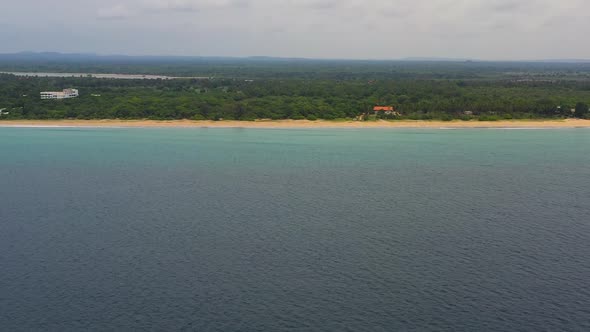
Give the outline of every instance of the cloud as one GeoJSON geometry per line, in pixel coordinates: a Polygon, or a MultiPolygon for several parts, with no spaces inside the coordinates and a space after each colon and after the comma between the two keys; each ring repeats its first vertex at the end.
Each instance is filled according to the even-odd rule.
{"type": "Polygon", "coordinates": [[[98,10],[98,18],[102,20],[121,20],[131,17],[132,13],[124,4],[118,4],[111,7],[106,8],[102,8],[98,10]]]}
{"type": "Polygon", "coordinates": [[[509,1],[498,1],[491,5],[491,7],[494,11],[501,12],[514,12],[519,10],[523,8],[526,3],[526,2],[511,0],[507,0],[509,1]]]}
{"type": "Polygon", "coordinates": [[[138,54],[239,55],[262,54],[280,56],[363,58],[391,58],[413,56],[469,57],[491,59],[502,58],[583,57],[590,53],[590,44],[579,42],[585,40],[584,31],[590,31],[590,21],[586,18],[590,9],[590,0],[298,0],[112,0],[86,1],[82,7],[79,0],[20,0],[5,3],[0,12],[0,20],[6,27],[0,30],[0,50],[19,48],[35,50],[40,45],[51,45],[54,51],[63,48],[83,52],[101,52],[138,54]],[[65,36],[63,45],[57,43],[47,44],[34,32],[47,27],[65,36]],[[22,36],[17,43],[13,35],[22,36]],[[23,22],[24,15],[31,19],[23,22]]]}
{"type": "Polygon", "coordinates": [[[250,1],[246,0],[152,0],[144,3],[141,7],[148,10],[164,12],[167,11],[190,12],[200,11],[208,9],[219,8],[240,8],[249,7],[250,1]]]}
{"type": "Polygon", "coordinates": [[[324,10],[335,9],[339,7],[343,4],[343,1],[333,0],[295,0],[291,1],[291,5],[297,5],[301,7],[319,10],[324,10]]]}

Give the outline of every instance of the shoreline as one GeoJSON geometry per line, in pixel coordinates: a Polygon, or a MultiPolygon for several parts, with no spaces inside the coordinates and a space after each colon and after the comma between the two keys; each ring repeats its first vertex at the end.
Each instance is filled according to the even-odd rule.
{"type": "Polygon", "coordinates": [[[590,128],[590,120],[575,119],[553,120],[511,120],[489,121],[454,121],[400,120],[388,121],[384,120],[367,122],[359,121],[334,121],[320,120],[316,121],[302,120],[273,120],[239,121],[231,120],[221,121],[169,120],[123,120],[110,119],[106,120],[0,120],[0,127],[58,127],[135,128],[260,128],[281,129],[336,128],[429,128],[433,129],[486,128],[540,128],[590,128]]]}

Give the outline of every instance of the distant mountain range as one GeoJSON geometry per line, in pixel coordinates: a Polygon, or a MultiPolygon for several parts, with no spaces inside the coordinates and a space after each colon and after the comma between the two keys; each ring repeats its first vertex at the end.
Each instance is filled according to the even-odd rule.
{"type": "Polygon", "coordinates": [[[94,53],[70,53],[48,52],[27,52],[9,53],[0,54],[0,61],[46,61],[51,62],[72,61],[76,62],[83,61],[111,62],[116,61],[151,62],[178,61],[182,62],[199,61],[244,61],[285,62],[314,62],[337,61],[358,61],[362,62],[366,61],[377,62],[397,61],[410,62],[518,62],[541,63],[590,63],[590,59],[554,59],[498,61],[494,61],[464,58],[430,57],[410,57],[398,59],[382,60],[374,60],[360,59],[356,60],[334,59],[323,59],[284,57],[257,56],[243,57],[209,56],[158,56],[144,55],[140,56],[122,55],[101,55],[94,53]]]}
{"type": "Polygon", "coordinates": [[[458,58],[418,57],[410,57],[406,58],[400,59],[402,61],[428,62],[518,62],[541,63],[590,63],[590,59],[549,59],[527,60],[484,60],[464,58],[458,58]]]}
{"type": "Polygon", "coordinates": [[[399,60],[406,61],[427,62],[462,62],[473,61],[482,62],[479,60],[470,59],[464,58],[454,58],[434,57],[407,57],[399,60]]]}

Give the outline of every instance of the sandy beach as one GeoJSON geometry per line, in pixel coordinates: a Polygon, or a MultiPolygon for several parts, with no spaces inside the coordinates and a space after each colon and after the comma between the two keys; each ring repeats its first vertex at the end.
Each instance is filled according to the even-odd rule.
{"type": "Polygon", "coordinates": [[[395,121],[372,121],[368,122],[350,121],[333,121],[281,120],[235,121],[203,121],[181,120],[162,121],[152,120],[118,120],[113,120],[0,120],[0,127],[123,127],[138,128],[142,127],[189,128],[207,127],[216,128],[344,128],[590,128],[590,120],[573,119],[559,120],[521,120],[483,121],[413,121],[409,120],[395,121]]]}

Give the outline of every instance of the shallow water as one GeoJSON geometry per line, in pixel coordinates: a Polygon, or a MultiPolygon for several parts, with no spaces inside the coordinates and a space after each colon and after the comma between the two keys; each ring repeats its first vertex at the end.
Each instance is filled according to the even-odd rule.
{"type": "Polygon", "coordinates": [[[315,331],[481,330],[581,331],[590,329],[590,129],[531,130],[394,130],[146,129],[0,128],[0,330],[180,330],[217,331],[286,330],[315,331]]]}

